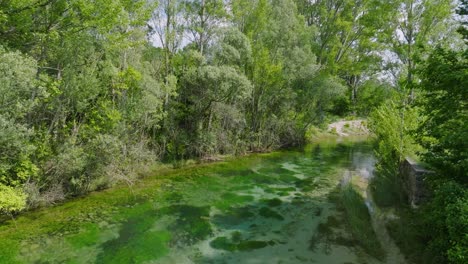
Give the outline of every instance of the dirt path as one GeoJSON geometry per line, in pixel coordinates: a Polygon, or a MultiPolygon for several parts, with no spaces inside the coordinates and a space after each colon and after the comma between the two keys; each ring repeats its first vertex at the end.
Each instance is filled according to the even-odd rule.
{"type": "Polygon", "coordinates": [[[344,137],[352,135],[364,135],[369,134],[369,131],[365,124],[366,124],[366,120],[352,120],[350,121],[341,121],[335,122],[329,125],[327,131],[344,137]]]}

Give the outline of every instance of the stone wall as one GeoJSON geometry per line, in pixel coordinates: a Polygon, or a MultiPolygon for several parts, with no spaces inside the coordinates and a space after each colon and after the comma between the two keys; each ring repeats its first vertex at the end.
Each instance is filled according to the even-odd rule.
{"type": "Polygon", "coordinates": [[[425,182],[425,178],[433,172],[425,169],[421,166],[415,162],[408,158],[405,158],[400,165],[400,175],[403,188],[408,198],[408,202],[412,207],[416,207],[427,200],[429,197],[429,192],[425,182]]]}

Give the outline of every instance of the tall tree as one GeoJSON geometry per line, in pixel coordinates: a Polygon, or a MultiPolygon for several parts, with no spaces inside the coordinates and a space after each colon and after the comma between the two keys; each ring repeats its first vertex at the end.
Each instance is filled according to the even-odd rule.
{"type": "Polygon", "coordinates": [[[468,66],[468,55],[467,51],[461,52],[447,51],[441,48],[437,48],[431,55],[426,63],[422,76],[423,80],[421,86],[424,91],[422,102],[424,113],[427,118],[420,127],[420,142],[428,151],[423,155],[430,164],[436,168],[441,175],[448,177],[466,185],[468,182],[467,174],[468,168],[468,156],[466,150],[468,146],[466,139],[468,136],[468,125],[466,121],[468,117],[468,92],[466,88],[468,84],[468,75],[466,70],[468,66]]]}
{"type": "Polygon", "coordinates": [[[460,27],[458,31],[463,37],[466,43],[467,40],[468,42],[468,21],[466,21],[466,16],[468,16],[468,0],[461,0],[460,3],[460,4],[457,10],[457,14],[464,18],[465,19],[461,21],[461,23],[460,27]]]}
{"type": "Polygon", "coordinates": [[[388,28],[387,22],[390,21],[390,15],[393,11],[391,1],[386,2],[371,0],[350,1],[346,0],[324,0],[318,1],[296,0],[299,11],[306,17],[307,25],[315,29],[316,33],[314,41],[314,51],[317,56],[317,62],[323,66],[325,71],[332,75],[336,75],[340,76],[348,87],[351,101],[353,105],[353,109],[356,109],[359,87],[363,85],[372,75],[379,71],[380,60],[378,54],[382,49],[377,40],[382,33],[388,28]]]}
{"type": "Polygon", "coordinates": [[[218,28],[226,16],[226,12],[223,0],[190,0],[184,2],[185,10],[185,18],[187,21],[187,29],[190,33],[192,38],[196,45],[199,52],[203,54],[210,40],[212,40],[216,28],[218,28]]]}
{"type": "Polygon", "coordinates": [[[399,73],[404,74],[404,83],[401,90],[408,93],[411,101],[414,99],[415,73],[417,65],[422,59],[425,54],[441,39],[449,35],[451,30],[449,22],[454,7],[452,0],[404,0],[396,2],[398,10],[397,14],[391,22],[391,30],[384,40],[384,42],[389,44],[390,50],[404,67],[399,69],[399,73]]]}
{"type": "Polygon", "coordinates": [[[148,23],[148,25],[150,32],[150,39],[160,45],[164,51],[165,73],[165,77],[168,77],[173,71],[171,62],[173,55],[181,46],[183,39],[183,30],[184,30],[182,13],[183,9],[183,3],[179,0],[164,0],[159,2],[158,6],[154,11],[148,23]]]}

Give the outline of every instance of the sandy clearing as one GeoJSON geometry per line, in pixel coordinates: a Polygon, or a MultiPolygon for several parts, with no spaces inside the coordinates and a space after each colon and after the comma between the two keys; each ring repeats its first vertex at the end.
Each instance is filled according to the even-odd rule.
{"type": "Polygon", "coordinates": [[[369,131],[365,124],[366,122],[367,121],[361,119],[359,120],[344,121],[344,120],[332,123],[329,125],[327,130],[328,132],[332,132],[344,137],[352,135],[362,135],[369,134],[369,131]]]}

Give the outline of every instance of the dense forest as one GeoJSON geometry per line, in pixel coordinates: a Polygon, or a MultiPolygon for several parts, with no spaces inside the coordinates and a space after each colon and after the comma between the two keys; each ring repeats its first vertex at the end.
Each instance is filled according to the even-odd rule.
{"type": "Polygon", "coordinates": [[[468,58],[466,20],[468,1],[432,0],[120,0],[0,0],[0,210],[7,214],[50,204],[122,183],[132,184],[158,161],[181,166],[187,159],[208,159],[219,154],[238,155],[303,145],[313,129],[340,117],[369,117],[369,126],[377,138],[376,151],[378,162],[376,188],[379,184],[396,185],[395,190],[379,200],[382,206],[401,202],[396,182],[399,162],[408,155],[418,156],[435,172],[429,181],[434,198],[420,210],[404,212],[412,226],[395,230],[398,236],[414,238],[415,244],[429,247],[414,248],[414,260],[423,263],[465,263],[468,256],[468,194],[467,189],[468,151],[468,58]]]}

